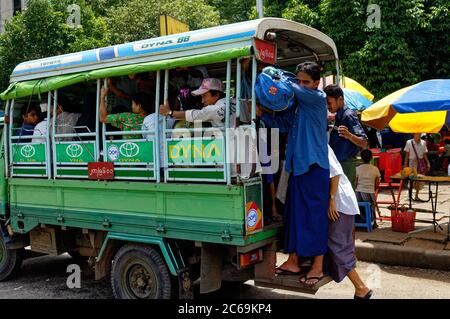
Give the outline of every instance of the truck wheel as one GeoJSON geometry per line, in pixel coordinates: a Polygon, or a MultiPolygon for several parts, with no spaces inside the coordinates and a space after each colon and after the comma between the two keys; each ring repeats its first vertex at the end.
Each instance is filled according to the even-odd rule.
{"type": "Polygon", "coordinates": [[[117,299],[168,299],[172,297],[172,291],[174,287],[172,283],[170,274],[165,263],[158,252],[154,248],[135,245],[124,245],[117,253],[114,258],[111,274],[111,282],[114,295],[117,299]]]}
{"type": "Polygon", "coordinates": [[[2,238],[0,236],[0,281],[4,281],[9,279],[15,275],[20,269],[23,259],[23,249],[7,249],[2,238]]]}

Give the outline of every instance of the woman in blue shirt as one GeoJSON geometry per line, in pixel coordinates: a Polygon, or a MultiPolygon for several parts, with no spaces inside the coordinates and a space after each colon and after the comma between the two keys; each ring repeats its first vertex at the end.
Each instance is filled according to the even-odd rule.
{"type": "Polygon", "coordinates": [[[298,65],[296,71],[298,84],[292,84],[297,101],[296,105],[287,116],[273,116],[258,108],[258,114],[268,127],[278,127],[281,132],[289,132],[288,139],[285,170],[291,173],[289,181],[285,221],[285,252],[290,254],[288,260],[275,270],[277,274],[298,274],[300,270],[298,256],[314,257],[313,265],[308,273],[301,281],[304,285],[313,286],[323,277],[322,268],[323,256],[327,250],[328,224],[327,212],[329,197],[329,169],[327,141],[327,112],[326,97],[323,91],[317,89],[320,82],[320,68],[318,64],[313,62],[306,62],[298,65]]]}

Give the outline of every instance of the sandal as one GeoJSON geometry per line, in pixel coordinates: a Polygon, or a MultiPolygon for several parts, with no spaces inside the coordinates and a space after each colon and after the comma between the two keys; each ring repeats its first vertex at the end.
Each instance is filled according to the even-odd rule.
{"type": "Polygon", "coordinates": [[[370,299],[372,297],[373,291],[371,290],[369,290],[367,294],[365,296],[361,297],[360,297],[356,295],[354,295],[354,299],[370,299]]]}
{"type": "Polygon", "coordinates": [[[299,280],[301,284],[305,285],[307,287],[312,287],[314,286],[322,280],[325,276],[323,275],[319,277],[315,276],[308,277],[307,275],[302,275],[299,280]],[[309,280],[318,280],[311,284],[309,284],[305,283],[309,280]],[[305,280],[302,280],[303,279],[305,280]]]}
{"type": "Polygon", "coordinates": [[[275,269],[275,274],[278,275],[299,275],[301,271],[295,272],[285,269],[278,267],[276,268],[275,269]]]}

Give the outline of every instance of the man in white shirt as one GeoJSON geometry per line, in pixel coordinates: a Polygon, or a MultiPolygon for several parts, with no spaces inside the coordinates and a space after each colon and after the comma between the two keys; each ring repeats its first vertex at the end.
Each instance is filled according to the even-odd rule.
{"type": "Polygon", "coordinates": [[[354,252],[355,248],[353,235],[354,221],[354,216],[360,213],[355,193],[350,182],[344,173],[342,167],[330,146],[328,146],[328,153],[330,168],[330,196],[328,216],[330,220],[329,226],[328,245],[328,251],[324,258],[324,271],[333,278],[336,282],[340,282],[347,276],[355,287],[354,299],[370,299],[372,292],[364,283],[359,276],[356,270],[356,258],[354,252]]]}
{"type": "MultiPolygon", "coordinates": [[[[71,134],[76,132],[74,128],[81,114],[77,113],[73,113],[64,111],[64,107],[69,103],[66,97],[60,96],[58,99],[56,111],[56,134],[71,134]]],[[[45,138],[42,137],[40,138],[36,136],[46,136],[47,132],[47,116],[41,122],[37,124],[34,130],[32,142],[45,142],[45,138]]],[[[70,141],[74,139],[71,137],[66,137],[62,138],[58,138],[58,141],[70,141]]],[[[51,106],[50,109],[51,115],[53,115],[53,109],[51,106]]],[[[50,123],[50,133],[52,129],[52,123],[50,123]]],[[[41,107],[42,110],[42,104],[41,107]]]]}
{"type": "MultiPolygon", "coordinates": [[[[159,138],[160,160],[160,167],[164,167],[164,143],[163,136],[164,138],[163,131],[163,121],[166,119],[162,116],[159,117],[158,129],[156,127],[156,113],[152,113],[144,118],[144,121],[142,125],[142,130],[149,131],[155,131],[155,134],[159,134],[159,138]]],[[[172,129],[175,121],[171,118],[167,118],[166,129],[172,129]]],[[[149,141],[153,134],[147,133],[142,136],[149,141]]]]}
{"type": "Polygon", "coordinates": [[[47,133],[47,117],[48,107],[47,103],[41,103],[40,106],[41,111],[44,115],[44,117],[41,122],[38,123],[35,127],[33,133],[32,143],[41,143],[45,142],[45,137],[47,133]]]}

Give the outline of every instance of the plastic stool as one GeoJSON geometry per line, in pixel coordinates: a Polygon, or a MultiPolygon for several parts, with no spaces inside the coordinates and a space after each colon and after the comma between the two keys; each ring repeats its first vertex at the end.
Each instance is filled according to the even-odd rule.
{"type": "Polygon", "coordinates": [[[373,225],[374,221],[372,217],[372,211],[371,202],[358,202],[358,206],[360,207],[360,212],[365,215],[365,223],[360,216],[356,215],[355,218],[355,227],[362,227],[367,228],[367,231],[370,232],[373,230],[373,225]],[[361,207],[364,208],[364,211],[361,210],[361,207]]]}

